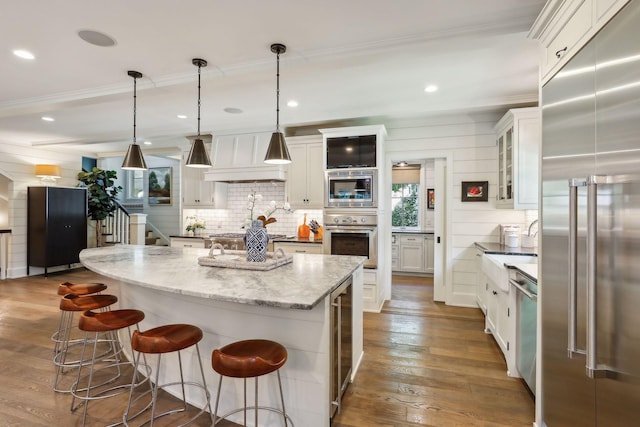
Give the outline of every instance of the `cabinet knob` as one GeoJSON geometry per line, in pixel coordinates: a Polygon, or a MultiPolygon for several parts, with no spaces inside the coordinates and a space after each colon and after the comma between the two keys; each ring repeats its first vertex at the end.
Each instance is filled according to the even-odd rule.
{"type": "Polygon", "coordinates": [[[495,291],[492,291],[493,295],[497,295],[497,291],[493,290],[495,291]]]}

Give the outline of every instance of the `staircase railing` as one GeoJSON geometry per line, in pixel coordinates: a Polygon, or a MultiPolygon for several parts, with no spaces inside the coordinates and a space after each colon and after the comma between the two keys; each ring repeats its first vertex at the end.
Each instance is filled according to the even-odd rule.
{"type": "Polygon", "coordinates": [[[109,217],[102,221],[102,233],[107,243],[113,243],[130,244],[130,214],[120,203],[116,201],[117,208],[109,217]]]}

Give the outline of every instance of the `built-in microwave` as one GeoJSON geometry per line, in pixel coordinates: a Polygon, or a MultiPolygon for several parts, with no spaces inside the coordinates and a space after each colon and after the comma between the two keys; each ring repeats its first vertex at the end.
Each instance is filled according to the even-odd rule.
{"type": "Polygon", "coordinates": [[[376,188],[377,184],[377,177],[376,170],[372,169],[368,170],[360,170],[348,169],[350,170],[332,171],[326,171],[326,178],[325,201],[325,208],[364,207],[377,207],[377,192],[376,188]]]}

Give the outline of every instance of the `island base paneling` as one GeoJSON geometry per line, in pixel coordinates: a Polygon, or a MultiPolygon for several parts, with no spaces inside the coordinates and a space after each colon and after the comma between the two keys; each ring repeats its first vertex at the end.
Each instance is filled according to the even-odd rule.
{"type": "MultiPolygon", "coordinates": [[[[324,427],[329,426],[330,410],[329,398],[330,346],[329,296],[311,310],[295,310],[224,302],[169,293],[120,282],[120,304],[124,307],[134,307],[145,312],[147,316],[140,327],[147,329],[169,323],[186,323],[195,325],[203,329],[204,337],[200,344],[203,360],[209,359],[212,350],[238,340],[259,338],[273,340],[284,345],[288,353],[288,359],[281,372],[286,409],[296,425],[324,427]]],[[[241,405],[243,400],[242,381],[226,379],[218,413],[222,414],[241,405]]],[[[277,379],[273,374],[259,378],[259,405],[280,407],[277,379]]],[[[195,350],[187,349],[182,356],[185,367],[186,381],[196,380],[200,374],[195,350]]],[[[210,367],[205,372],[207,385],[213,398],[217,395],[218,376],[210,367]]],[[[354,273],[354,300],[362,301],[362,274],[360,269],[354,273]]],[[[260,425],[278,425],[280,414],[260,412],[260,425]]],[[[179,381],[179,371],[161,368],[161,383],[179,381]]],[[[354,374],[362,355],[362,334],[354,340],[354,374]]],[[[187,401],[195,406],[202,405],[201,396],[195,389],[191,394],[187,389],[187,401]]],[[[354,309],[354,330],[362,330],[362,310],[354,309]]],[[[242,413],[231,416],[229,420],[242,424],[242,413]]],[[[175,389],[175,395],[179,394],[181,390],[175,389]]]]}

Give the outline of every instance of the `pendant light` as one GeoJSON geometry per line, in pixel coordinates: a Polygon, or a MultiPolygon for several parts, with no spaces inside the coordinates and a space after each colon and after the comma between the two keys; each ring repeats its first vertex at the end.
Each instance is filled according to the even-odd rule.
{"type": "Polygon", "coordinates": [[[130,145],[126,154],[121,168],[125,170],[147,170],[147,166],[140,147],[136,142],[136,94],[137,90],[136,83],[137,79],[142,77],[142,73],[135,71],[128,71],[127,74],[134,79],[133,125],[133,143],[130,145]]]}
{"type": "Polygon", "coordinates": [[[284,134],[280,131],[279,124],[279,98],[280,94],[279,81],[280,71],[279,73],[280,54],[286,52],[286,46],[282,44],[276,43],[271,45],[271,51],[277,55],[277,76],[276,107],[276,116],[277,120],[276,127],[276,131],[272,134],[269,146],[265,158],[264,162],[270,164],[286,164],[291,163],[291,158],[285,141],[284,134]]]}
{"type": "Polygon", "coordinates": [[[199,58],[192,59],[192,63],[198,67],[198,101],[197,136],[192,145],[186,162],[186,167],[201,168],[207,168],[212,166],[211,161],[203,140],[200,136],[200,117],[201,99],[200,94],[201,84],[201,68],[207,66],[207,61],[199,58]]]}

